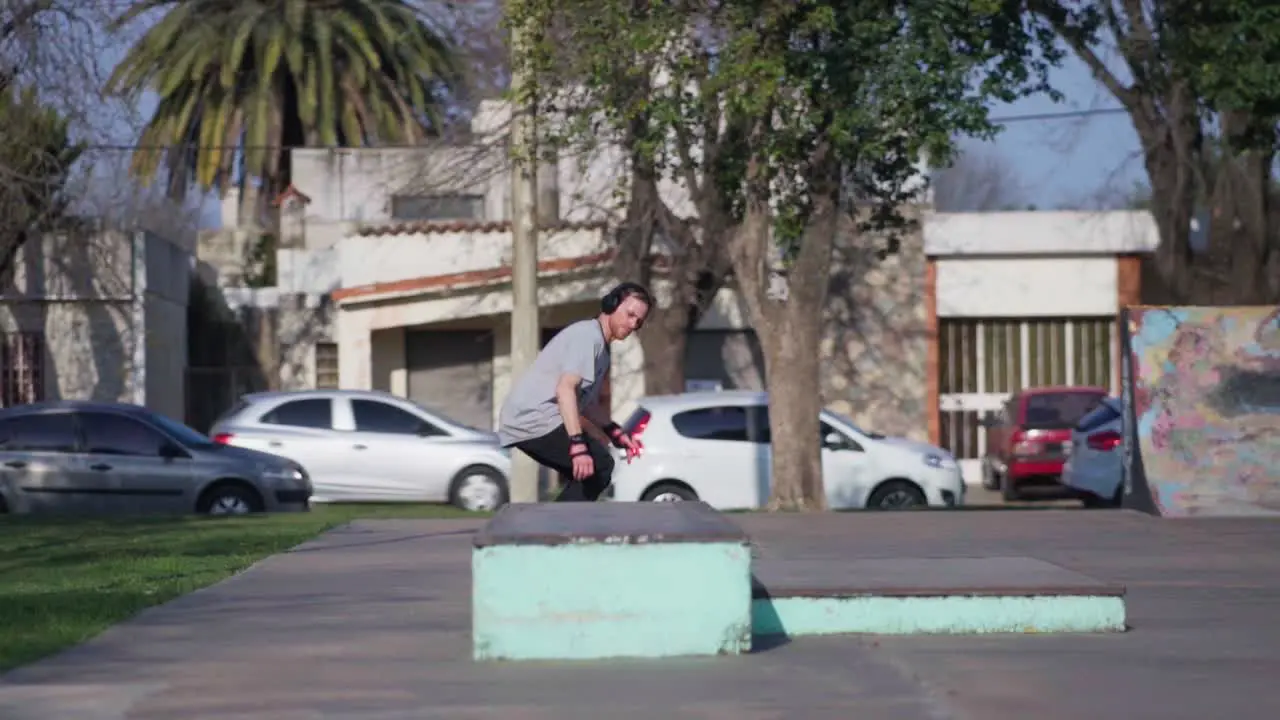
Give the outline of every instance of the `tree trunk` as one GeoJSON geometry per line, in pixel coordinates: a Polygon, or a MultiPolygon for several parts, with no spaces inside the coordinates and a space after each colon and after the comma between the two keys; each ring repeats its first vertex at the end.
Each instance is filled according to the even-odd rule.
{"type": "MultiPolygon", "coordinates": [[[[838,230],[840,185],[839,167],[826,156],[824,145],[817,150],[806,182],[813,188],[811,212],[797,251],[786,271],[785,295],[777,298],[771,290],[773,231],[773,212],[769,206],[767,192],[757,190],[748,201],[744,221],[733,236],[731,252],[735,276],[753,324],[761,338],[769,396],[769,424],[772,453],[770,510],[824,510],[827,506],[822,475],[819,414],[821,410],[820,379],[820,342],[836,234],[838,230]]],[[[748,171],[749,183],[764,161],[754,157],[748,171]]]]}
{"type": "Polygon", "coordinates": [[[820,352],[821,314],[801,312],[797,304],[787,308],[782,326],[765,328],[763,347],[769,395],[769,428],[772,445],[771,476],[772,491],[767,506],[768,510],[823,510],[827,508],[821,465],[819,412],[820,408],[820,352]]]}
{"type": "Polygon", "coordinates": [[[679,302],[669,307],[652,309],[643,331],[639,335],[644,358],[645,393],[649,395],[678,394],[684,391],[688,308],[679,302]]]}

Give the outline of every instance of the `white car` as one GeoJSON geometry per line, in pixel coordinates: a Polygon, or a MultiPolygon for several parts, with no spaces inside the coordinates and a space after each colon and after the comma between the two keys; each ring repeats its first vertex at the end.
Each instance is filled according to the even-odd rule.
{"type": "Polygon", "coordinates": [[[470,511],[494,511],[509,500],[510,452],[499,445],[496,434],[463,425],[407,399],[379,391],[343,390],[311,390],[252,393],[244,396],[213,425],[210,434],[216,443],[258,450],[291,459],[301,465],[310,476],[313,487],[312,501],[447,502],[470,511]]]}
{"type": "Polygon", "coordinates": [[[1120,397],[1110,397],[1104,399],[1096,408],[1081,418],[1073,429],[1068,455],[1062,471],[1062,484],[1079,495],[1086,507],[1118,507],[1121,501],[1122,475],[1123,406],[1120,397]]]}
{"type": "MultiPolygon", "coordinates": [[[[619,450],[612,488],[612,501],[663,502],[701,500],[720,510],[762,507],[770,496],[771,452],[766,392],[727,391],[644,397],[623,428],[640,438],[644,452],[628,464],[619,450]]],[[[950,453],[930,444],[866,432],[843,415],[822,409],[820,417],[823,473],[828,506],[833,509],[865,508],[894,509],[916,506],[957,506],[963,504],[964,485],[958,463],[950,453]]]]}

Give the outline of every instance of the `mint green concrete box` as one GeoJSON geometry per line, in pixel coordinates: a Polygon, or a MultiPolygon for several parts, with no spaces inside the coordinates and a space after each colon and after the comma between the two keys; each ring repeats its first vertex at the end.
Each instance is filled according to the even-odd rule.
{"type": "Polygon", "coordinates": [[[1037,559],[1024,557],[984,557],[976,558],[891,558],[819,561],[811,560],[768,560],[756,563],[753,587],[753,630],[756,635],[919,634],[1074,633],[1123,632],[1126,628],[1125,589],[1037,559]]]}
{"type": "Polygon", "coordinates": [[[1122,597],[1103,595],[1040,595],[1036,596],[952,595],[902,597],[868,595],[843,597],[790,597],[754,600],[753,605],[753,631],[759,635],[784,635],[789,637],[841,634],[876,634],[893,635],[918,634],[1059,633],[1123,632],[1126,627],[1125,603],[1122,597]]]}
{"type": "Polygon", "coordinates": [[[479,660],[646,658],[744,653],[751,649],[751,553],[746,533],[704,503],[627,503],[507,505],[473,541],[473,658],[479,660]]]}

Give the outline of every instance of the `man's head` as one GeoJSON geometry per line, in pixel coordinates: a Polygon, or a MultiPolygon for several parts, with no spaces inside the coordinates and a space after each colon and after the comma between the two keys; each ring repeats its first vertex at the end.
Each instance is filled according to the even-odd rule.
{"type": "Polygon", "coordinates": [[[601,307],[603,318],[610,340],[623,340],[642,327],[653,303],[651,294],[643,287],[635,283],[624,282],[614,288],[602,298],[601,307]]]}

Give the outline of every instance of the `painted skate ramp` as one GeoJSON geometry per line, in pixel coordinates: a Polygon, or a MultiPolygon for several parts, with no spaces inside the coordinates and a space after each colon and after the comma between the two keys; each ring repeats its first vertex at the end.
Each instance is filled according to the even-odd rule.
{"type": "Polygon", "coordinates": [[[1166,517],[1280,515],[1280,307],[1130,307],[1123,312],[1121,325],[1123,389],[1125,412],[1124,506],[1166,517]]]}

